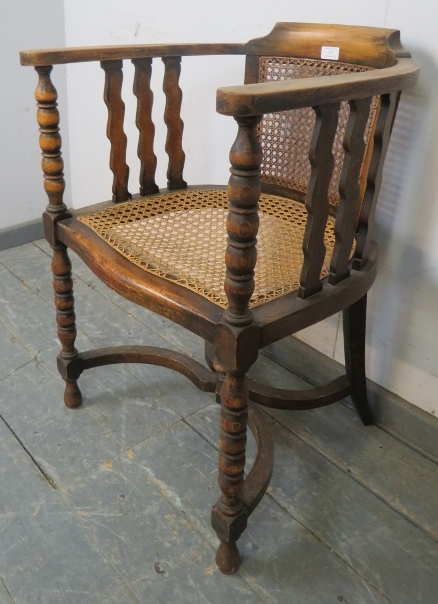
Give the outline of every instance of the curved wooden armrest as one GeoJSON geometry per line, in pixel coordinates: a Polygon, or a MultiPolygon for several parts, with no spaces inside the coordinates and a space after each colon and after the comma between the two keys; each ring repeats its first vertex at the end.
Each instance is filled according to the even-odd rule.
{"type": "Polygon", "coordinates": [[[57,49],[30,50],[20,52],[20,63],[24,66],[40,66],[81,62],[133,59],[156,57],[179,56],[220,55],[232,54],[239,55],[245,54],[246,45],[238,43],[198,44],[184,43],[182,44],[167,44],[108,46],[76,47],[57,49]]]}
{"type": "Polygon", "coordinates": [[[401,58],[396,65],[386,68],[357,73],[351,73],[327,77],[325,76],[218,88],[217,94],[217,111],[222,114],[236,117],[251,116],[312,106],[374,96],[401,90],[414,85],[418,79],[420,68],[419,63],[409,58],[401,58]]]}

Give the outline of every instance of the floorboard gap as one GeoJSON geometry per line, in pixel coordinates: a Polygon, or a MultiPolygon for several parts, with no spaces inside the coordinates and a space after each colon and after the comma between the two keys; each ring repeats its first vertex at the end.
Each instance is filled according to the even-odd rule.
{"type": "Polygon", "coordinates": [[[49,484],[53,489],[58,489],[58,485],[56,481],[43,469],[41,465],[36,459],[18,436],[9,423],[5,419],[1,414],[0,419],[5,425],[22,448],[26,453],[36,467],[43,477],[49,484]]]}

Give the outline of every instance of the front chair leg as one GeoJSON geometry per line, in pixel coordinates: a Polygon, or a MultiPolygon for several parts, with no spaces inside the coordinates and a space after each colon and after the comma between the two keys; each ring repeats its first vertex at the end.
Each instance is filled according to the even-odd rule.
{"type": "MultiPolygon", "coordinates": [[[[71,263],[68,255],[66,246],[62,244],[57,244],[52,246],[54,254],[52,261],[53,284],[55,297],[56,318],[58,329],[58,336],[61,343],[61,350],[58,356],[58,366],[61,372],[72,361],[78,357],[78,352],[74,345],[77,333],[75,319],[73,289],[73,285],[71,273],[71,263]]],[[[64,397],[65,405],[70,408],[76,408],[80,406],[82,402],[82,396],[76,379],[65,378],[66,383],[64,397]]]]}
{"type": "Polygon", "coordinates": [[[238,570],[241,559],[236,543],[247,525],[248,511],[241,498],[241,492],[244,476],[247,423],[248,417],[248,390],[244,373],[238,372],[227,372],[221,390],[221,404],[219,450],[219,471],[218,482],[222,493],[218,501],[212,510],[212,525],[220,541],[216,557],[217,566],[224,574],[232,574],[238,570]]]}
{"type": "Polygon", "coordinates": [[[343,311],[343,325],[345,360],[346,371],[351,383],[351,397],[354,405],[364,425],[368,425],[374,423],[375,419],[371,408],[368,401],[366,385],[365,360],[366,311],[367,307],[367,296],[365,295],[349,307],[343,311]]]}

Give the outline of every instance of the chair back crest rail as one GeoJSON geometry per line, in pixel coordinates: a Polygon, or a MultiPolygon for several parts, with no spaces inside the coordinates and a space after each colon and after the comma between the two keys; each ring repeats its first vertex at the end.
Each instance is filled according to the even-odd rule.
{"type": "Polygon", "coordinates": [[[122,97],[123,59],[131,59],[135,68],[133,91],[137,99],[136,125],[139,131],[138,154],[140,161],[139,189],[142,196],[159,192],[155,177],[157,161],[154,151],[153,94],[150,86],[153,58],[161,57],[165,65],[163,87],[166,101],[164,119],[167,128],[166,151],[169,157],[167,175],[169,191],[188,187],[183,177],[185,155],[182,142],[184,125],[181,116],[182,93],[179,83],[182,56],[209,54],[247,54],[245,85],[218,89],[217,110],[238,120],[239,131],[230,156],[232,164],[229,188],[230,212],[227,223],[228,239],[225,288],[230,303],[225,318],[236,325],[251,322],[248,305],[254,286],[254,268],[256,263],[257,201],[261,190],[282,194],[305,202],[307,218],[303,241],[304,258],[298,294],[303,300],[322,290],[321,272],[326,253],[325,230],[330,215],[335,217],[335,240],[328,282],[333,286],[349,276],[351,266],[357,271],[366,264],[371,240],[369,226],[373,216],[381,182],[382,168],[400,92],[405,87],[412,85],[418,77],[418,66],[401,47],[398,31],[374,30],[361,40],[349,27],[337,26],[329,33],[340,49],[339,61],[320,61],[321,41],[327,41],[328,26],[316,26],[312,37],[305,42],[300,24],[280,24],[268,36],[242,44],[202,45],[163,45],[53,50],[21,53],[22,64],[35,66],[39,76],[36,94],[45,186],[49,199],[45,220],[51,242],[56,241],[56,228],[50,226],[67,213],[62,198],[64,187],[56,90],[50,78],[51,66],[47,64],[98,60],[105,73],[104,100],[108,110],[107,135],[110,141],[110,167],[113,173],[112,199],[116,203],[133,198],[128,189],[129,168],[126,162],[127,137],[124,131],[125,106],[122,97]],[[288,135],[302,165],[300,178],[283,179],[270,166],[283,163],[280,150],[288,135]]]}

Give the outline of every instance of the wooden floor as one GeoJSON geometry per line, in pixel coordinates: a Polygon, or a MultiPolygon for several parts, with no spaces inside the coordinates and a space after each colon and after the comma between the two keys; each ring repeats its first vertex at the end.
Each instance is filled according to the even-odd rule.
{"type": "MultiPolygon", "coordinates": [[[[136,365],[95,369],[84,374],[80,381],[85,400],[82,409],[71,411],[62,405],[63,385],[54,362],[59,347],[55,334],[49,249],[43,241],[0,252],[0,535],[0,604],[126,604],[130,603],[227,604],[389,604],[438,604],[438,466],[375,426],[364,428],[350,407],[340,403],[324,409],[290,414],[275,411],[270,417],[275,441],[276,461],[270,490],[252,517],[240,545],[245,560],[237,576],[221,576],[214,564],[216,538],[209,525],[210,508],[217,497],[217,408],[213,395],[201,393],[186,378],[161,368],[136,365]]],[[[202,360],[204,346],[198,338],[161,318],[125,302],[100,284],[78,259],[73,256],[80,350],[123,343],[172,347],[202,360]]],[[[303,381],[262,354],[255,370],[259,379],[291,388],[307,387],[303,381]]]]}

